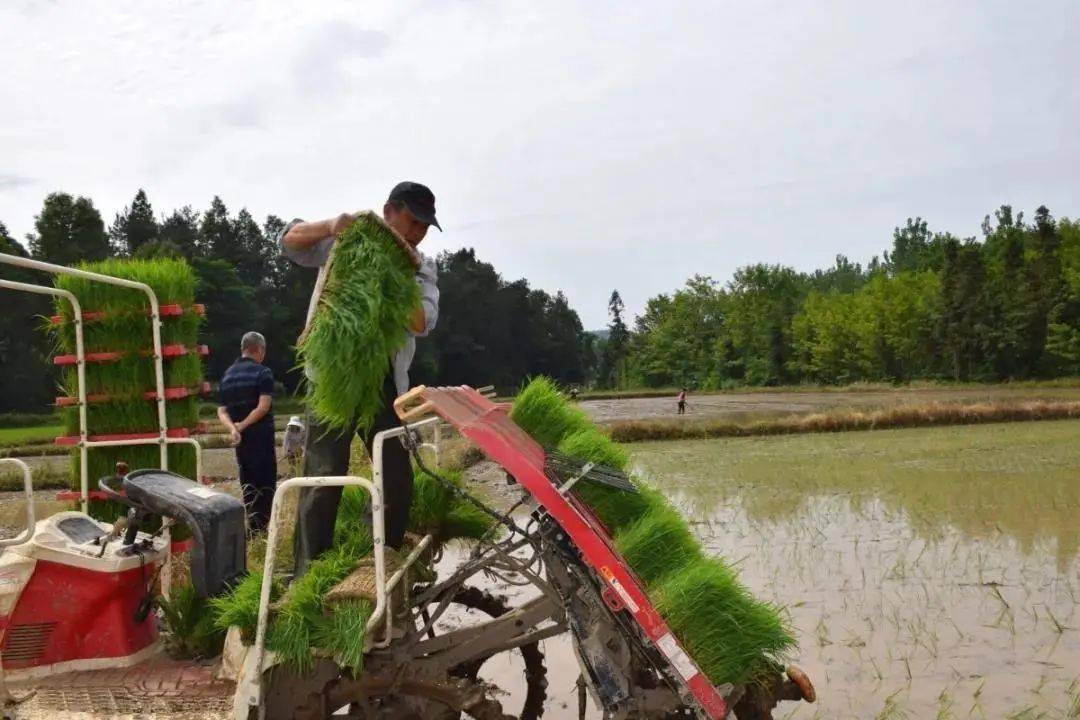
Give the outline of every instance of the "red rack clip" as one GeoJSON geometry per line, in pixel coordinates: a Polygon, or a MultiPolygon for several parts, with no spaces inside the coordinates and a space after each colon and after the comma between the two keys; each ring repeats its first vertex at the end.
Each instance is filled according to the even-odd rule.
{"type": "MultiPolygon", "coordinates": [[[[163,345],[162,352],[162,358],[173,358],[183,356],[192,353],[197,353],[201,358],[209,355],[208,345],[202,344],[189,348],[181,344],[163,345]]],[[[113,351],[104,352],[86,353],[85,358],[87,363],[96,363],[117,361],[125,357],[125,353],[113,351]]],[[[53,359],[54,365],[61,366],[76,365],[78,361],[77,354],[57,355],[53,359]]],[[[139,353],[146,357],[153,356],[153,350],[144,350],[139,353]]]]}
{"type": "MultiPolygon", "coordinates": [[[[159,432],[143,432],[141,433],[126,433],[88,436],[88,442],[108,442],[153,439],[158,438],[159,432]]],[[[174,439],[185,439],[197,434],[205,433],[207,428],[206,423],[200,423],[193,428],[174,428],[166,430],[166,437],[174,439]]],[[[79,444],[81,438],[77,435],[58,436],[54,441],[57,446],[71,446],[79,444]]]]}
{"type": "MultiPolygon", "coordinates": [[[[165,400],[178,400],[197,395],[208,395],[211,391],[210,382],[204,382],[200,385],[192,387],[173,387],[165,389],[165,400]]],[[[107,402],[127,398],[120,396],[104,394],[93,394],[86,397],[88,404],[107,402]]],[[[55,398],[55,406],[60,407],[78,406],[79,402],[77,397],[69,396],[60,396],[55,398]]],[[[143,393],[142,398],[149,401],[154,401],[158,398],[156,391],[152,390],[143,393]]]]}
{"type": "MultiPolygon", "coordinates": [[[[180,316],[186,313],[184,306],[177,304],[168,304],[159,306],[159,315],[162,317],[171,317],[180,316]]],[[[84,322],[92,322],[107,317],[108,313],[104,311],[86,311],[82,313],[82,318],[84,322]]],[[[189,310],[192,313],[199,316],[205,315],[205,305],[197,303],[191,306],[189,310]]],[[[59,325],[64,324],[68,320],[62,315],[52,315],[49,320],[51,325],[59,325]]],[[[148,308],[144,313],[146,316],[150,316],[150,311],[148,308]]]]}

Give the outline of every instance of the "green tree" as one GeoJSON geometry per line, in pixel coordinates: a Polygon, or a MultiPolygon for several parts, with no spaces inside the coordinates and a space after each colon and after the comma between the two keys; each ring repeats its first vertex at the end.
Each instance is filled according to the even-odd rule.
{"type": "MultiPolygon", "coordinates": [[[[51,402],[54,376],[49,358],[49,343],[40,329],[40,316],[50,314],[50,302],[46,296],[0,288],[0,302],[3,302],[4,312],[0,314],[0,386],[0,412],[20,411],[29,412],[46,410],[51,402]]],[[[28,257],[28,253],[9,233],[4,224],[0,222],[0,253],[28,257]]],[[[3,279],[36,284],[41,280],[33,271],[4,266],[3,279]]]]}
{"type": "Polygon", "coordinates": [[[34,258],[61,265],[73,265],[83,261],[100,260],[110,256],[111,250],[101,216],[90,199],[83,197],[74,198],[68,193],[53,193],[45,198],[41,212],[35,216],[35,233],[28,236],[31,253],[34,258]]]}
{"type": "Polygon", "coordinates": [[[191,258],[196,255],[199,245],[199,215],[189,206],[184,206],[163,219],[160,224],[158,236],[161,241],[172,243],[187,258],[191,258]]]}
{"type": "Polygon", "coordinates": [[[625,379],[626,359],[629,348],[630,333],[623,319],[625,308],[622,300],[617,290],[613,290],[608,303],[609,318],[608,335],[604,345],[598,373],[598,382],[603,387],[620,387],[625,379]]]}
{"type": "Polygon", "coordinates": [[[153,210],[144,190],[139,188],[133,200],[132,204],[116,215],[113,223],[109,230],[109,237],[118,253],[133,255],[145,244],[156,240],[159,234],[159,228],[154,216],[153,210]]]}
{"type": "Polygon", "coordinates": [[[808,280],[791,268],[758,264],[738,269],[728,289],[725,338],[718,344],[718,351],[725,355],[725,376],[754,385],[773,385],[787,382],[793,379],[789,373],[791,322],[806,296],[808,280]]]}
{"type": "Polygon", "coordinates": [[[986,284],[986,271],[982,247],[972,239],[962,242],[954,240],[947,245],[941,284],[942,288],[942,309],[941,332],[942,349],[947,358],[950,373],[955,380],[983,379],[988,373],[987,351],[991,341],[991,329],[988,322],[987,309],[990,304],[986,284]]]}

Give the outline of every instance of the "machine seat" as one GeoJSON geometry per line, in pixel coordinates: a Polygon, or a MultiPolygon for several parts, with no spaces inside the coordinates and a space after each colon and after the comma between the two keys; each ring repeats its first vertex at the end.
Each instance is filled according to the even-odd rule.
{"type": "Polygon", "coordinates": [[[226,590],[245,573],[246,567],[245,507],[241,501],[228,494],[214,490],[177,474],[157,469],[144,469],[129,473],[123,480],[124,492],[129,501],[151,513],[174,519],[185,524],[193,534],[195,542],[190,554],[192,585],[199,594],[206,597],[215,596],[226,590]]]}

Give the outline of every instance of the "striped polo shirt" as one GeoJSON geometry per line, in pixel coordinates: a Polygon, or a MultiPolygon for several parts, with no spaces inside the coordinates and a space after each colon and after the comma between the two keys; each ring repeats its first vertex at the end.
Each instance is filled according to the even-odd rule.
{"type": "MultiPolygon", "coordinates": [[[[226,408],[230,418],[237,423],[247,417],[257,406],[261,395],[273,395],[274,387],[273,373],[269,368],[246,357],[240,357],[227,369],[220,382],[219,388],[220,404],[226,408]]],[[[269,432],[271,439],[273,435],[274,421],[272,410],[256,423],[244,431],[244,436],[269,432]]]]}

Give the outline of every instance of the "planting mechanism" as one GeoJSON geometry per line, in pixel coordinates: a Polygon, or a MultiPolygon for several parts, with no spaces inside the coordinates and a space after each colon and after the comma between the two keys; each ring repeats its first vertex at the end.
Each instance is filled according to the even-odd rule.
{"type": "MultiPolygon", "coordinates": [[[[574,493],[578,483],[601,483],[628,493],[637,491],[620,472],[567,458],[540,446],[509,419],[506,410],[469,386],[445,388],[414,388],[394,402],[403,426],[375,435],[371,477],[299,477],[281,483],[273,504],[263,578],[273,574],[285,501],[301,487],[360,485],[370,494],[374,545],[371,573],[374,610],[366,624],[364,670],[355,675],[328,657],[316,657],[312,671],[301,674],[279,663],[265,645],[271,616],[270,583],[263,583],[256,630],[250,645],[231,632],[223,658],[211,663],[172,661],[162,654],[152,604],[170,545],[161,534],[143,531],[161,518],[186,524],[192,531],[191,580],[197,593],[209,597],[226,590],[245,570],[244,510],[238,500],[162,469],[137,470],[96,481],[101,495],[129,507],[127,517],[110,526],[80,512],[64,512],[35,522],[29,469],[19,463],[26,481],[28,529],[0,554],[0,699],[5,717],[56,715],[71,712],[233,717],[237,720],[330,718],[443,720],[465,716],[483,720],[543,717],[548,693],[542,640],[565,636],[577,663],[577,712],[584,718],[591,698],[605,718],[770,718],[779,700],[814,700],[813,686],[799,669],[778,667],[751,685],[714,687],[673,636],[599,521],[574,493]],[[439,551],[435,537],[414,538],[400,562],[391,565],[384,543],[382,452],[386,442],[404,442],[422,470],[439,480],[440,443],[449,425],[504,469],[518,496],[510,509],[496,510],[453,485],[454,490],[495,518],[500,531],[478,542],[456,565],[437,575],[409,572],[414,565],[430,565],[439,551]],[[502,663],[507,653],[519,653],[524,666],[524,691],[512,701],[482,678],[481,669],[502,663]],[[478,588],[481,580],[494,578],[515,589],[514,604],[478,588]],[[462,610],[470,611],[448,628],[447,619],[462,610]],[[430,469],[424,448],[435,450],[430,469]]],[[[159,366],[154,400],[160,408],[166,397],[159,366]]],[[[153,442],[172,442],[165,424],[153,442]]],[[[81,443],[93,444],[83,427],[81,443]]]]}

